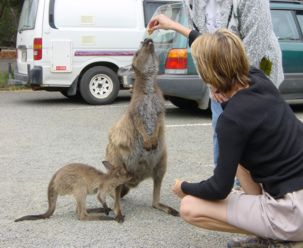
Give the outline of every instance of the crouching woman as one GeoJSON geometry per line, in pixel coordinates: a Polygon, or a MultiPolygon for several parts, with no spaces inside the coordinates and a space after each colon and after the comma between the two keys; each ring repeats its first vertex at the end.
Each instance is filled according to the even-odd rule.
{"type": "Polygon", "coordinates": [[[271,81],[260,70],[250,67],[242,42],[236,35],[226,30],[222,29],[212,34],[204,34],[197,38],[192,45],[192,54],[196,62],[199,74],[212,90],[225,96],[229,100],[221,104],[224,110],[218,120],[216,131],[218,135],[219,150],[218,165],[209,179],[196,183],[177,180],[172,190],[181,198],[180,214],[183,219],[193,225],[212,230],[237,233],[250,234],[258,237],[229,242],[228,247],[241,247],[241,243],[245,248],[249,243],[270,245],[276,242],[285,241],[303,241],[303,125],[297,118],[271,81]],[[236,174],[239,179],[244,192],[240,194],[231,192],[236,174]]]}

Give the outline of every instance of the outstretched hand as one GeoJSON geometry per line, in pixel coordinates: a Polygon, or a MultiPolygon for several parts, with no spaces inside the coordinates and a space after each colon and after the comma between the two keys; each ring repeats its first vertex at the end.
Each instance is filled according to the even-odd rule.
{"type": "Polygon", "coordinates": [[[150,34],[154,32],[155,30],[159,29],[163,29],[167,30],[172,29],[170,30],[175,30],[175,27],[177,23],[172,20],[168,17],[162,14],[160,14],[158,15],[153,17],[150,21],[147,27],[148,27],[148,33],[150,34]]]}
{"type": "Polygon", "coordinates": [[[181,188],[181,185],[184,180],[176,179],[175,184],[172,188],[172,190],[178,197],[182,199],[186,194],[185,195],[181,188]]]}
{"type": "Polygon", "coordinates": [[[147,30],[149,34],[151,34],[156,30],[158,29],[171,30],[175,31],[185,36],[187,38],[192,30],[189,28],[184,26],[179,23],[174,21],[168,17],[162,14],[160,14],[155,16],[150,20],[150,21],[147,27],[147,30]]]}

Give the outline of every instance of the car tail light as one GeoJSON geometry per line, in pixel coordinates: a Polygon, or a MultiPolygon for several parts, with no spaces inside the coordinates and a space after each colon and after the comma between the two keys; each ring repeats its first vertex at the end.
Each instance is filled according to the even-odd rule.
{"type": "Polygon", "coordinates": [[[41,60],[42,58],[42,38],[36,38],[35,37],[33,46],[34,50],[34,60],[41,60]]]}
{"type": "Polygon", "coordinates": [[[187,72],[187,66],[188,56],[187,49],[171,49],[168,53],[165,66],[165,73],[172,74],[186,74],[187,72]]]}

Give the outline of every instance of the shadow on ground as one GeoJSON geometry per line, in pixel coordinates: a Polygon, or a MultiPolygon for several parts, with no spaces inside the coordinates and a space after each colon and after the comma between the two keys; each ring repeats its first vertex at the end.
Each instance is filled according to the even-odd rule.
{"type": "MultiPolygon", "coordinates": [[[[32,105],[63,105],[71,107],[72,106],[93,106],[97,107],[103,105],[90,105],[85,102],[80,96],[70,97],[66,97],[57,92],[51,92],[50,94],[44,95],[44,94],[37,98],[38,97],[32,98],[28,97],[26,98],[18,99],[18,102],[23,105],[23,104],[32,105]]],[[[124,94],[119,95],[116,100],[112,103],[109,105],[117,105],[122,103],[128,103],[130,100],[130,96],[124,93],[124,94]]],[[[36,93],[39,94],[39,92],[36,93]]]]}
{"type": "Polygon", "coordinates": [[[299,104],[295,105],[290,105],[290,106],[295,113],[303,113],[303,104],[299,104]]]}
{"type": "Polygon", "coordinates": [[[211,116],[211,112],[210,110],[192,109],[182,109],[177,107],[173,107],[171,108],[167,108],[166,111],[166,116],[173,117],[178,117],[189,118],[196,117],[201,118],[199,117],[210,118],[211,116]]]}

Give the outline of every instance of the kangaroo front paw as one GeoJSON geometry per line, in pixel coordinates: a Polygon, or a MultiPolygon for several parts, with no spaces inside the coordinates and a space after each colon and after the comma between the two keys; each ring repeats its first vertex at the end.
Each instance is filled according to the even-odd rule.
{"type": "Polygon", "coordinates": [[[157,149],[158,143],[159,142],[156,142],[152,144],[152,150],[153,150],[157,149]]]}
{"type": "Polygon", "coordinates": [[[155,150],[157,148],[158,144],[158,140],[154,138],[150,139],[148,141],[144,141],[144,149],[148,151],[153,150],[155,150]]]}
{"type": "Polygon", "coordinates": [[[148,143],[145,143],[144,145],[144,149],[147,151],[151,151],[152,150],[152,146],[148,143]]]}

